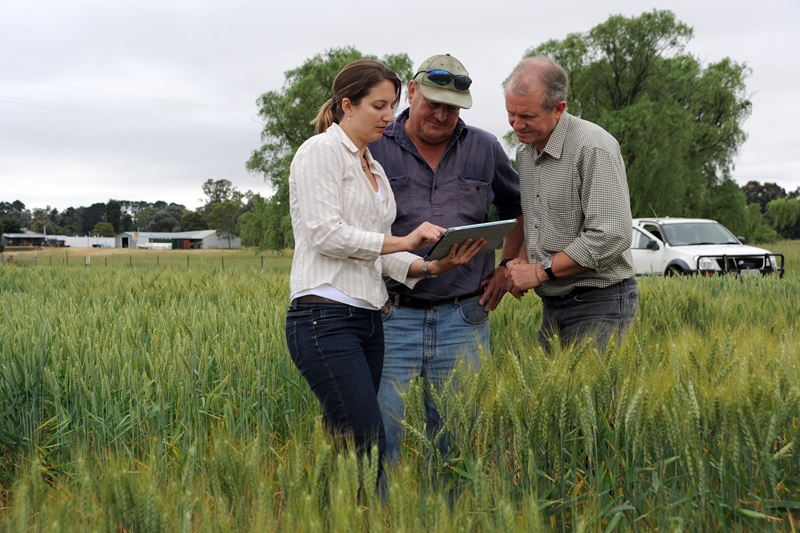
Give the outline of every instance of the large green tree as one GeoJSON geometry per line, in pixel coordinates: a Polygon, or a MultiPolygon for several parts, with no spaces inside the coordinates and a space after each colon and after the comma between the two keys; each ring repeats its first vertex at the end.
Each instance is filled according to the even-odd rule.
{"type": "MultiPolygon", "coordinates": [[[[289,210],[288,177],[291,160],[299,146],[315,133],[311,123],[322,104],[332,96],[332,86],[337,73],[350,61],[365,58],[378,59],[376,56],[366,55],[351,47],[330,50],[311,58],[295,69],[285,72],[285,81],[282,90],[265,92],[258,99],[259,113],[265,125],[261,135],[262,146],[253,151],[246,168],[251,172],[262,174],[273,187],[274,192],[265,205],[253,212],[269,218],[260,224],[270,236],[262,240],[262,247],[275,248],[293,247],[293,240],[289,210]]],[[[407,54],[384,55],[380,60],[397,73],[401,80],[411,79],[413,65],[407,54]]]]}
{"type": "Polygon", "coordinates": [[[98,222],[91,231],[91,235],[99,237],[106,237],[108,238],[116,236],[116,231],[113,225],[109,222],[98,222]]]}
{"type": "Polygon", "coordinates": [[[138,230],[146,232],[173,232],[180,231],[180,227],[183,214],[185,210],[184,206],[172,203],[168,204],[162,201],[157,201],[150,206],[143,209],[139,212],[137,218],[138,230]]]}
{"type": "Polygon", "coordinates": [[[181,231],[192,231],[205,230],[209,229],[205,215],[199,209],[196,211],[188,211],[184,212],[181,223],[181,231]]]}
{"type": "Polygon", "coordinates": [[[48,235],[56,235],[61,234],[61,228],[56,225],[55,223],[48,219],[44,218],[39,218],[31,224],[31,230],[37,233],[44,233],[48,235]]]}
{"type": "Polygon", "coordinates": [[[227,239],[229,249],[231,246],[231,238],[237,234],[237,223],[241,206],[241,202],[230,200],[227,201],[212,203],[209,212],[206,217],[210,226],[216,230],[218,236],[227,239]]]}
{"type": "Polygon", "coordinates": [[[73,208],[75,207],[69,207],[60,213],[56,223],[60,225],[65,235],[76,236],[88,235],[90,229],[84,229],[84,217],[85,207],[73,208]]]}
{"type": "Polygon", "coordinates": [[[252,196],[252,192],[242,193],[229,180],[223,179],[215,180],[209,179],[201,186],[208,200],[201,210],[209,226],[217,231],[218,236],[228,239],[229,248],[231,244],[231,237],[237,235],[237,222],[242,210],[245,199],[252,196]]]}
{"type": "Polygon", "coordinates": [[[238,221],[238,230],[244,246],[251,246],[266,249],[280,250],[292,246],[286,241],[287,236],[292,237],[291,218],[281,210],[273,207],[272,199],[268,200],[259,195],[255,195],[250,201],[249,210],[241,215],[238,221]]]}
{"type": "Polygon", "coordinates": [[[787,194],[784,188],[773,182],[766,182],[762,183],[757,181],[750,180],[741,188],[746,195],[748,204],[757,204],[763,213],[766,211],[767,204],[776,199],[786,198],[787,194]]]}
{"type": "Polygon", "coordinates": [[[107,207],[106,203],[94,203],[89,206],[84,208],[83,215],[83,223],[82,230],[87,233],[91,232],[98,222],[104,222],[106,214],[107,207]]]}
{"type": "Polygon", "coordinates": [[[5,218],[0,218],[0,225],[2,225],[2,233],[22,233],[22,226],[18,219],[9,217],[5,218]]]}
{"type": "Polygon", "coordinates": [[[785,198],[779,198],[771,201],[767,204],[766,209],[767,215],[771,225],[776,231],[781,232],[786,229],[794,226],[800,216],[800,200],[785,198]]]}
{"type": "Polygon", "coordinates": [[[207,212],[211,210],[212,206],[217,203],[221,203],[229,201],[240,202],[244,196],[228,179],[220,179],[216,180],[208,179],[202,186],[203,193],[205,194],[207,199],[203,209],[207,212]]]}
{"type": "Polygon", "coordinates": [[[123,214],[121,201],[110,199],[106,205],[106,219],[105,221],[112,225],[115,234],[123,231],[123,214]]]}
{"type": "MultiPolygon", "coordinates": [[[[586,33],[569,35],[562,41],[552,40],[527,51],[525,56],[548,55],[565,67],[570,78],[568,109],[571,113],[601,125],[619,140],[626,165],[634,215],[715,216],[720,204],[716,197],[731,194],[730,180],[735,156],[746,136],[740,125],[749,115],[752,106],[745,93],[745,80],[749,73],[747,66],[726,58],[704,67],[697,58],[687,53],[686,47],[693,34],[693,29],[676,19],[672,12],[656,10],[631,18],[615,15],[586,33]]],[[[743,203],[738,216],[745,216],[743,203]]]]}
{"type": "MultiPolygon", "coordinates": [[[[31,213],[21,201],[17,200],[13,202],[0,201],[0,218],[7,219],[13,219],[18,223],[13,225],[15,227],[19,226],[21,228],[27,227],[31,221],[31,213]]],[[[8,229],[9,225],[7,223],[5,232],[10,233],[15,232],[8,229]]]]}

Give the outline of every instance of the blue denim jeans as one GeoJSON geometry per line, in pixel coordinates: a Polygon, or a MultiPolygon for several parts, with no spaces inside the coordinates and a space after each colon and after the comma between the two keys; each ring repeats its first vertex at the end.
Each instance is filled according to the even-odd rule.
{"type": "Polygon", "coordinates": [[[545,350],[549,352],[556,336],[562,345],[574,344],[592,336],[595,345],[599,350],[604,351],[612,336],[622,336],[633,324],[638,307],[638,286],[635,278],[631,278],[605,288],[590,289],[576,294],[570,294],[560,297],[543,297],[543,313],[541,326],[538,332],[538,341],[545,350]]]}
{"type": "MultiPolygon", "coordinates": [[[[420,309],[400,306],[395,299],[387,302],[388,312],[383,314],[386,351],[378,399],[386,432],[386,460],[395,461],[399,455],[403,433],[404,406],[401,395],[407,391],[412,380],[420,377],[425,380],[425,407],[427,427],[431,435],[441,426],[441,418],[433,403],[430,393],[431,389],[440,390],[451,375],[456,365],[462,360],[477,370],[479,366],[481,348],[488,353],[489,343],[489,316],[478,303],[480,296],[474,296],[428,309],[420,309]]],[[[450,441],[444,438],[439,449],[446,453],[450,441]]]]}
{"type": "Polygon", "coordinates": [[[342,304],[299,304],[293,301],[286,315],[286,337],[289,351],[293,361],[322,405],[324,425],[336,435],[352,436],[358,453],[369,453],[373,445],[377,444],[380,458],[385,451],[385,434],[376,395],[379,387],[384,354],[384,337],[380,311],[367,310],[342,304]]]}

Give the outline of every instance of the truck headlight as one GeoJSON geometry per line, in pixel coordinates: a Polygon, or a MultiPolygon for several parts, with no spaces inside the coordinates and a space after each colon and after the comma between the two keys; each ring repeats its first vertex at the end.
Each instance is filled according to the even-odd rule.
{"type": "Polygon", "coordinates": [[[699,259],[698,266],[699,270],[706,271],[710,271],[715,270],[716,264],[714,260],[710,258],[705,257],[699,259]]]}

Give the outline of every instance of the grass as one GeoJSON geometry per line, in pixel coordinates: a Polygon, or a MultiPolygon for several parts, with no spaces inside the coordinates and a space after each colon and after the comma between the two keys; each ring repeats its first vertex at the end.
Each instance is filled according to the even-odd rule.
{"type": "Polygon", "coordinates": [[[505,299],[491,318],[493,354],[486,354],[480,372],[462,374],[460,390],[443,389],[437,397],[455,447],[448,458],[439,458],[423,426],[421,388],[413,386],[407,398],[409,430],[400,464],[388,472],[388,503],[360,487],[373,485],[375,469],[334,444],[322,430],[317,402],[289,359],[283,336],[290,255],[237,252],[94,250],[88,267],[79,250],[58,250],[0,266],[0,531],[79,529],[85,531],[307,531],[332,530],[453,531],[794,529],[800,516],[800,428],[800,307],[800,242],[786,242],[774,247],[786,255],[786,278],[640,278],[640,312],[630,337],[601,356],[586,344],[545,356],[535,341],[542,308],[537,298],[505,299]]]}

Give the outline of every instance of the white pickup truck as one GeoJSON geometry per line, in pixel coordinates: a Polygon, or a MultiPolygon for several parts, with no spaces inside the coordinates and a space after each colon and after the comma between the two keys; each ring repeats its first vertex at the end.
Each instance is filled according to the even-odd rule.
{"type": "Polygon", "coordinates": [[[731,274],[745,276],[777,273],[782,278],[784,273],[784,256],[764,249],[745,245],[724,226],[716,221],[707,219],[659,217],[633,219],[633,235],[631,248],[636,275],[689,275],[693,274],[710,275],[731,274]]]}

